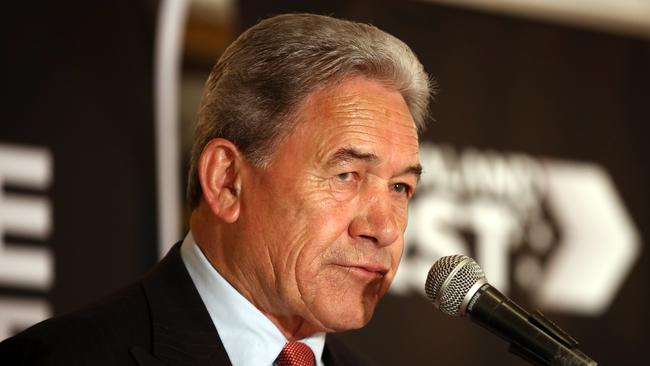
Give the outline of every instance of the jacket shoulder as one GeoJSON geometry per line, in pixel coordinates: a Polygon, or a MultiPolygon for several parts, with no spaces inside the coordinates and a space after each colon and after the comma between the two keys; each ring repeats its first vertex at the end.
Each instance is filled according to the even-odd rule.
{"type": "Polygon", "coordinates": [[[104,364],[123,364],[133,362],[129,353],[129,346],[138,345],[146,349],[150,348],[151,341],[149,313],[147,303],[140,284],[134,284],[94,304],[80,310],[46,320],[31,327],[15,336],[0,343],[0,359],[15,361],[9,364],[25,365],[104,364]]]}

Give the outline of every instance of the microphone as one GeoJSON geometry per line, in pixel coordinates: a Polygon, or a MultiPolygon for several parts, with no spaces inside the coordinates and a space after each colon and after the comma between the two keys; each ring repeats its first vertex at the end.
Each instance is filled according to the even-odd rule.
{"type": "Polygon", "coordinates": [[[496,289],[488,283],[481,267],[471,258],[463,255],[453,255],[440,258],[434,263],[429,272],[425,285],[425,291],[429,299],[441,312],[455,317],[466,316],[491,332],[511,343],[510,351],[534,365],[569,366],[597,366],[596,362],[577,349],[578,342],[553,323],[547,319],[538,311],[532,315],[496,289]]]}

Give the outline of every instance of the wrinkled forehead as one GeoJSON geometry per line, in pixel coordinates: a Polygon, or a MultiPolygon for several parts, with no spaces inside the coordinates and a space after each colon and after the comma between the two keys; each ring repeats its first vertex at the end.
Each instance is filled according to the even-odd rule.
{"type": "Polygon", "coordinates": [[[402,95],[397,91],[383,85],[376,81],[360,77],[354,77],[318,90],[310,94],[296,111],[296,128],[295,133],[300,134],[300,138],[313,139],[322,154],[345,145],[379,150],[397,148],[401,154],[418,156],[418,137],[416,125],[402,95]]]}

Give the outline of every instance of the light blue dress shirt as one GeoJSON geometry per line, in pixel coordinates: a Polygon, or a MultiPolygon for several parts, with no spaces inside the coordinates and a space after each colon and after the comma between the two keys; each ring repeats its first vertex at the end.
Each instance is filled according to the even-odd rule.
{"type": "MultiPolygon", "coordinates": [[[[249,366],[272,365],[287,341],[285,337],[273,323],[218,273],[205,256],[189,232],[181,245],[181,256],[185,265],[216,328],[230,360],[234,366],[249,366]]],[[[323,366],[322,357],[325,340],[325,333],[317,333],[309,337],[299,340],[309,346],[315,355],[316,365],[323,366]]]]}

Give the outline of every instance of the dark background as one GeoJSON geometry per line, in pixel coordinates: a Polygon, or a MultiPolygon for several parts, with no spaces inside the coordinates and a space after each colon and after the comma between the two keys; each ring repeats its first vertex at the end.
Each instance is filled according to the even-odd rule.
{"type": "MultiPolygon", "coordinates": [[[[3,36],[8,54],[4,57],[3,114],[0,131],[0,142],[48,148],[53,157],[53,182],[47,194],[52,202],[53,230],[46,243],[30,243],[15,237],[10,240],[28,245],[48,245],[54,253],[55,280],[52,289],[46,293],[28,291],[27,297],[48,296],[55,315],[68,311],[132,281],[156,261],[157,245],[153,119],[153,50],[157,3],[144,1],[104,3],[84,2],[73,3],[45,2],[10,5],[2,18],[7,30],[3,36]]],[[[6,293],[23,292],[18,288],[9,288],[6,293]]],[[[4,187],[11,192],[16,187],[4,187]]]]}

